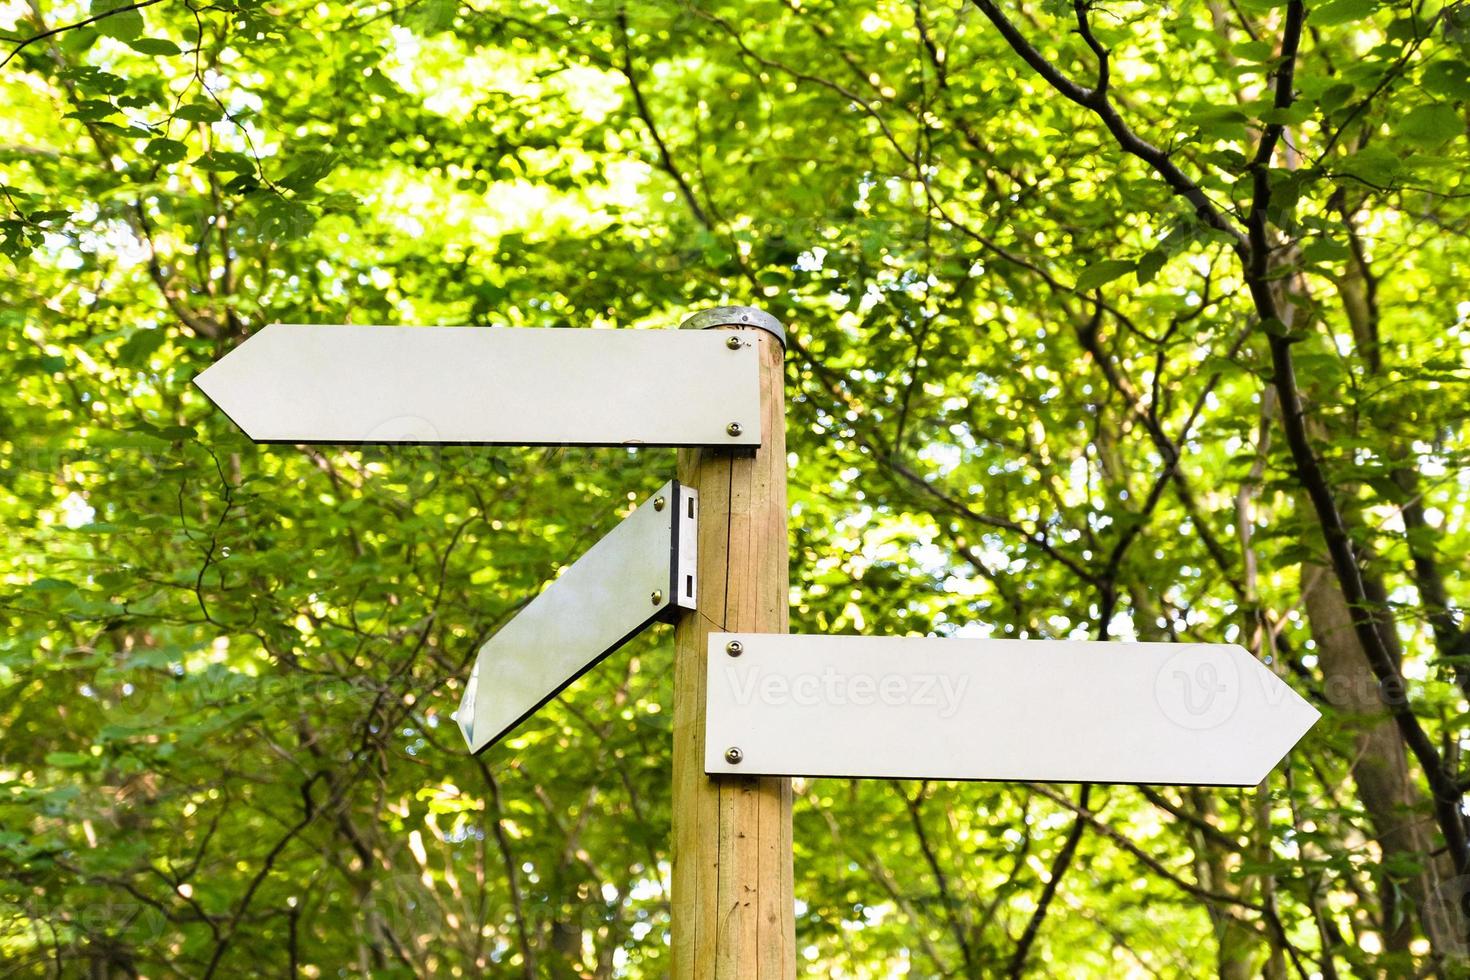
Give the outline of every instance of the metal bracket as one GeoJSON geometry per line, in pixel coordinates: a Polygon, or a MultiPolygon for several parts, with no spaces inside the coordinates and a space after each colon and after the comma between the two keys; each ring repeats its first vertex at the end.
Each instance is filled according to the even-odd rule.
{"type": "Polygon", "coordinates": [[[775,337],[784,349],[786,342],[784,328],[780,321],[772,315],[755,307],[745,306],[718,306],[692,314],[680,323],[679,329],[713,329],[725,327],[749,327],[763,330],[775,337]]]}
{"type": "Polygon", "coordinates": [[[674,598],[673,605],[681,609],[696,610],[697,588],[697,525],[698,491],[673,481],[674,499],[678,510],[674,516],[673,527],[674,542],[673,579],[670,590],[674,598]]]}

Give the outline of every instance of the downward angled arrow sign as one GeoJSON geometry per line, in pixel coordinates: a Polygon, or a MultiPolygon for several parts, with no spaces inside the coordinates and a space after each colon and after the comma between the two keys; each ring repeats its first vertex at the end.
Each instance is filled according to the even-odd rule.
{"type": "Polygon", "coordinates": [[[709,638],[705,770],[711,774],[781,775],[1248,786],[1258,784],[1321,715],[1241,646],[1223,644],[1130,643],[714,633],[709,638]]]}
{"type": "Polygon", "coordinates": [[[416,443],[543,445],[754,446],[761,444],[758,368],[754,343],[733,333],[692,330],[642,330],[274,325],[263,329],[194,379],[197,386],[257,442],[416,443]]]}
{"type": "Polygon", "coordinates": [[[696,597],[695,558],[697,493],[671,480],[563,572],[482,646],[455,717],[472,752],[486,748],[654,620],[667,617],[676,608],[694,609],[696,597]]]}

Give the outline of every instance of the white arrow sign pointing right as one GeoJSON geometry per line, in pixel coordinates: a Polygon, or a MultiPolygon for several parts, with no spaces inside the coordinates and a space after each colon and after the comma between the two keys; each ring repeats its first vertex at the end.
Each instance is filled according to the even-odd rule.
{"type": "Polygon", "coordinates": [[[777,775],[1246,786],[1258,784],[1321,714],[1239,645],[712,633],[709,638],[705,768],[709,774],[777,775]]]}

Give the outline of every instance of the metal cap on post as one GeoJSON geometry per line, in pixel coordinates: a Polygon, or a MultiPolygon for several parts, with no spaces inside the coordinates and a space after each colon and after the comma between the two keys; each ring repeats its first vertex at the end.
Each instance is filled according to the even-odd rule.
{"type": "Polygon", "coordinates": [[[739,327],[761,329],[775,337],[784,350],[786,343],[784,328],[780,321],[772,315],[758,308],[747,306],[718,306],[693,314],[680,322],[679,329],[709,329],[739,327]]]}

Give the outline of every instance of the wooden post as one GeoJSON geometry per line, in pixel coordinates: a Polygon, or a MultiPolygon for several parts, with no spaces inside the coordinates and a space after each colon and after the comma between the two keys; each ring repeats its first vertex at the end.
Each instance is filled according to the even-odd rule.
{"type": "Polygon", "coordinates": [[[749,978],[788,980],[795,977],[794,899],[790,780],[783,778],[710,777],[703,772],[707,635],[714,631],[787,632],[789,599],[784,391],[784,335],[778,322],[764,312],[744,307],[720,307],[694,315],[682,327],[725,329],[760,351],[763,440],[758,450],[689,449],[678,452],[678,480],[699,490],[698,541],[698,613],[686,613],[676,625],[673,766],[672,975],[676,980],[749,978]]]}

